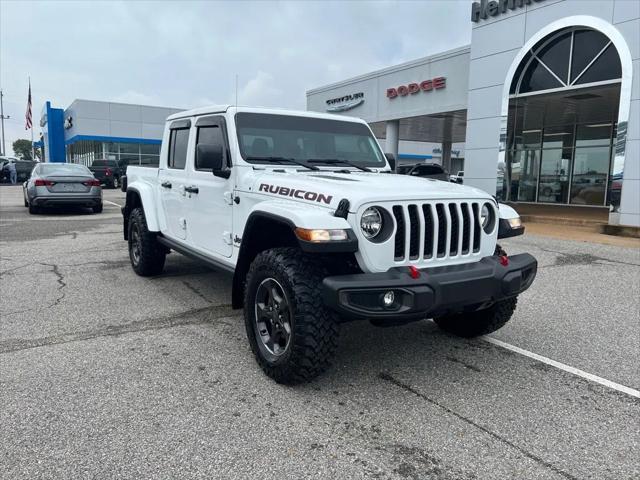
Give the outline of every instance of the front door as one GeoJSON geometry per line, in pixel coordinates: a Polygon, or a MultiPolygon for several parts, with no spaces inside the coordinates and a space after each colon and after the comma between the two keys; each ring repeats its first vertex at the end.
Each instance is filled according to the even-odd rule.
{"type": "Polygon", "coordinates": [[[163,233],[169,237],[182,240],[186,239],[187,220],[186,215],[187,209],[185,188],[188,181],[188,174],[186,166],[190,129],[190,120],[180,120],[171,125],[169,140],[169,151],[167,157],[167,165],[160,166],[159,175],[159,186],[163,212],[165,216],[167,231],[163,233]]]}
{"type": "Polygon", "coordinates": [[[197,144],[208,144],[221,145],[224,153],[224,170],[231,173],[228,143],[225,120],[223,116],[210,116],[198,119],[195,126],[196,145],[193,162],[190,166],[190,177],[188,198],[188,216],[190,241],[198,248],[207,252],[231,258],[232,252],[232,205],[233,177],[226,178],[214,175],[211,169],[205,169],[198,166],[197,144]]]}

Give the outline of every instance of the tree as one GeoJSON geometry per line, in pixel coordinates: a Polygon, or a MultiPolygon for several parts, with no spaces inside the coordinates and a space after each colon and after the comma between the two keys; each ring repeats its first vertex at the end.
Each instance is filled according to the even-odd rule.
{"type": "MultiPolygon", "coordinates": [[[[12,143],[14,153],[20,158],[24,160],[32,160],[32,145],[30,140],[26,139],[18,139],[12,143]]],[[[36,157],[40,157],[39,149],[36,149],[36,157]]]]}

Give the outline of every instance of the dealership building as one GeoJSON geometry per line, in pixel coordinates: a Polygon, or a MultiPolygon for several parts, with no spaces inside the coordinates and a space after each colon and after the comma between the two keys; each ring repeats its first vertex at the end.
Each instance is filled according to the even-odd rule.
{"type": "Polygon", "coordinates": [[[45,161],[78,163],[89,165],[96,159],[110,159],[129,165],[157,166],[165,121],[168,116],[182,109],[86,100],[75,100],[65,109],[53,107],[47,100],[41,112],[40,124],[42,132],[40,141],[35,145],[43,148],[45,161]]]}
{"type": "Polygon", "coordinates": [[[356,116],[367,121],[388,152],[396,154],[401,162],[437,161],[452,173],[464,169],[464,184],[481,188],[503,200],[521,205],[550,207],[574,211],[595,212],[613,224],[640,226],[640,0],[483,0],[469,4],[472,44],[307,91],[307,109],[356,116]]]}

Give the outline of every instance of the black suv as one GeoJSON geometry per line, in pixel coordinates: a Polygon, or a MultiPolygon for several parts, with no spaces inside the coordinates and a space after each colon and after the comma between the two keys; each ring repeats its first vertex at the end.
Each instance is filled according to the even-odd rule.
{"type": "Polygon", "coordinates": [[[406,175],[422,177],[445,181],[449,182],[449,174],[442,166],[436,163],[419,163],[412,165],[402,165],[397,168],[397,173],[406,175]]]}

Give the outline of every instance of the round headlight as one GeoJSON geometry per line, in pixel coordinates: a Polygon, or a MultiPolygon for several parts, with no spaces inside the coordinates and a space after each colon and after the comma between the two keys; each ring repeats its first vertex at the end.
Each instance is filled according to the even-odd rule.
{"type": "Polygon", "coordinates": [[[486,203],[482,206],[481,213],[481,224],[483,229],[486,227],[489,221],[490,217],[490,211],[488,206],[486,203]]]}
{"type": "Polygon", "coordinates": [[[480,216],[481,224],[483,229],[487,234],[491,233],[494,229],[495,223],[494,214],[495,216],[494,210],[489,203],[484,203],[481,209],[480,216]]]}
{"type": "Polygon", "coordinates": [[[375,237],[379,234],[382,229],[383,222],[382,218],[382,214],[378,208],[374,207],[368,207],[362,215],[360,225],[362,231],[364,235],[367,239],[371,239],[375,237]]]}

